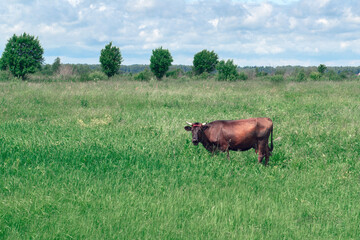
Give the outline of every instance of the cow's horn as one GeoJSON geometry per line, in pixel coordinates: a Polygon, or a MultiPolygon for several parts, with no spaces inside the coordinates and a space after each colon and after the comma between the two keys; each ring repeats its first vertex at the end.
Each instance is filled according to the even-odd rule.
{"type": "Polygon", "coordinates": [[[192,123],[186,121],[186,122],[188,125],[192,125],[192,123]]]}

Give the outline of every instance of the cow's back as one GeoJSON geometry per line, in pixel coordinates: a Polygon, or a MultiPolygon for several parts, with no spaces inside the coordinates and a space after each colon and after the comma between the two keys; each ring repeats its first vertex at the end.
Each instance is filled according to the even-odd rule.
{"type": "Polygon", "coordinates": [[[249,149],[253,147],[257,144],[257,119],[253,118],[252,119],[234,120],[220,120],[209,123],[209,127],[205,133],[207,135],[210,142],[219,145],[222,149],[227,148],[234,150],[245,150],[249,149]]]}
{"type": "Polygon", "coordinates": [[[257,128],[256,133],[257,131],[257,137],[261,139],[261,138],[265,138],[269,136],[270,132],[273,128],[273,123],[271,119],[269,118],[257,118],[257,128]]]}

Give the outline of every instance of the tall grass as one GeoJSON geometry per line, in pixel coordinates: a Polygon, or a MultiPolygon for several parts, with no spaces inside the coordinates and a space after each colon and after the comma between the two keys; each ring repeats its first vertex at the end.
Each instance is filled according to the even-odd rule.
{"type": "Polygon", "coordinates": [[[359,82],[328,82],[274,83],[261,81],[242,82],[180,81],[146,82],[122,81],[34,83],[16,81],[0,83],[0,238],[9,239],[180,239],[357,239],[360,234],[360,206],[358,202],[360,191],[360,148],[359,125],[360,117],[359,82]],[[223,153],[212,156],[201,146],[193,146],[189,134],[183,129],[186,120],[206,122],[218,119],[235,119],[268,116],[274,121],[275,146],[268,167],[258,164],[255,151],[231,152],[229,162],[223,153]]]}

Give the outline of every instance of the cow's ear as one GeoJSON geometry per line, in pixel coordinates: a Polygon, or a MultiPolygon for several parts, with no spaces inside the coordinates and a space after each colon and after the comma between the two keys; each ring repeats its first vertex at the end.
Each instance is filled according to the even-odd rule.
{"type": "Polygon", "coordinates": [[[209,126],[205,125],[203,125],[202,128],[203,131],[209,128],[209,126]]]}
{"type": "Polygon", "coordinates": [[[187,131],[191,131],[191,127],[190,126],[186,126],[183,128],[187,131]]]}

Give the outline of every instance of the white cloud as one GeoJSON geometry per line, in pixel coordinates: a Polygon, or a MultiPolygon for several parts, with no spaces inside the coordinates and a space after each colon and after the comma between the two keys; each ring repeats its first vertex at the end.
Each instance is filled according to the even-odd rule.
{"type": "Polygon", "coordinates": [[[102,4],[97,5],[95,4],[90,4],[90,9],[93,10],[99,11],[102,12],[106,10],[107,10],[107,9],[106,5],[102,4]]]}
{"type": "Polygon", "coordinates": [[[216,29],[219,23],[219,18],[217,18],[207,21],[214,26],[216,29]]]}
{"type": "Polygon", "coordinates": [[[348,7],[349,8],[344,9],[344,13],[345,19],[347,22],[356,24],[360,24],[360,17],[359,15],[355,15],[352,10],[352,8],[348,7]]]}
{"type": "Polygon", "coordinates": [[[292,29],[296,28],[298,24],[298,22],[294,17],[290,17],[288,21],[289,21],[289,28],[292,29]]]}
{"type": "Polygon", "coordinates": [[[138,0],[134,1],[129,1],[128,6],[129,7],[135,10],[139,10],[139,11],[154,7],[155,3],[153,0],[138,0]]]}
{"type": "Polygon", "coordinates": [[[145,31],[140,31],[139,36],[140,38],[144,39],[144,41],[148,43],[149,42],[155,42],[161,38],[161,35],[159,29],[154,29],[149,32],[145,31]]]}
{"type": "Polygon", "coordinates": [[[82,1],[83,0],[67,0],[70,5],[74,7],[78,6],[82,1]]]}
{"type": "Polygon", "coordinates": [[[360,49],[360,2],[355,1],[325,0],[251,0],[244,1],[234,0],[219,1],[215,0],[204,1],[200,0],[138,0],[134,1],[124,0],[117,1],[103,0],[69,0],[49,1],[43,0],[20,2],[0,0],[3,7],[0,16],[0,44],[4,47],[9,37],[25,32],[39,37],[45,51],[46,60],[59,56],[65,59],[61,62],[70,61],[83,62],[87,60],[92,63],[98,61],[100,51],[110,40],[121,49],[125,64],[136,63],[148,63],[152,49],[162,46],[169,49],[176,63],[191,64],[194,54],[204,49],[213,50],[223,59],[234,59],[238,65],[255,65],[267,63],[285,65],[296,63],[302,65],[330,62],[344,65],[357,62],[358,54],[356,49],[360,49]]]}
{"type": "Polygon", "coordinates": [[[320,8],[327,6],[326,5],[331,1],[329,0],[318,0],[316,1],[317,0],[313,1],[316,5],[317,3],[320,8]]]}
{"type": "Polygon", "coordinates": [[[62,34],[66,32],[66,29],[64,27],[57,25],[59,24],[54,24],[48,25],[43,23],[38,26],[40,33],[45,34],[45,35],[48,34],[54,35],[58,34],[62,34]]]}
{"type": "Polygon", "coordinates": [[[340,47],[341,49],[345,49],[349,47],[350,46],[350,42],[340,42],[340,47]]]}
{"type": "Polygon", "coordinates": [[[246,9],[248,12],[248,14],[244,20],[244,24],[247,25],[253,26],[254,25],[258,26],[260,24],[266,24],[266,22],[265,20],[269,18],[271,16],[273,9],[272,5],[271,5],[268,3],[262,3],[258,6],[248,5],[244,5],[246,9]]]}
{"type": "Polygon", "coordinates": [[[321,18],[316,21],[318,24],[322,24],[326,26],[329,25],[329,21],[328,20],[324,18],[321,18]]]}

